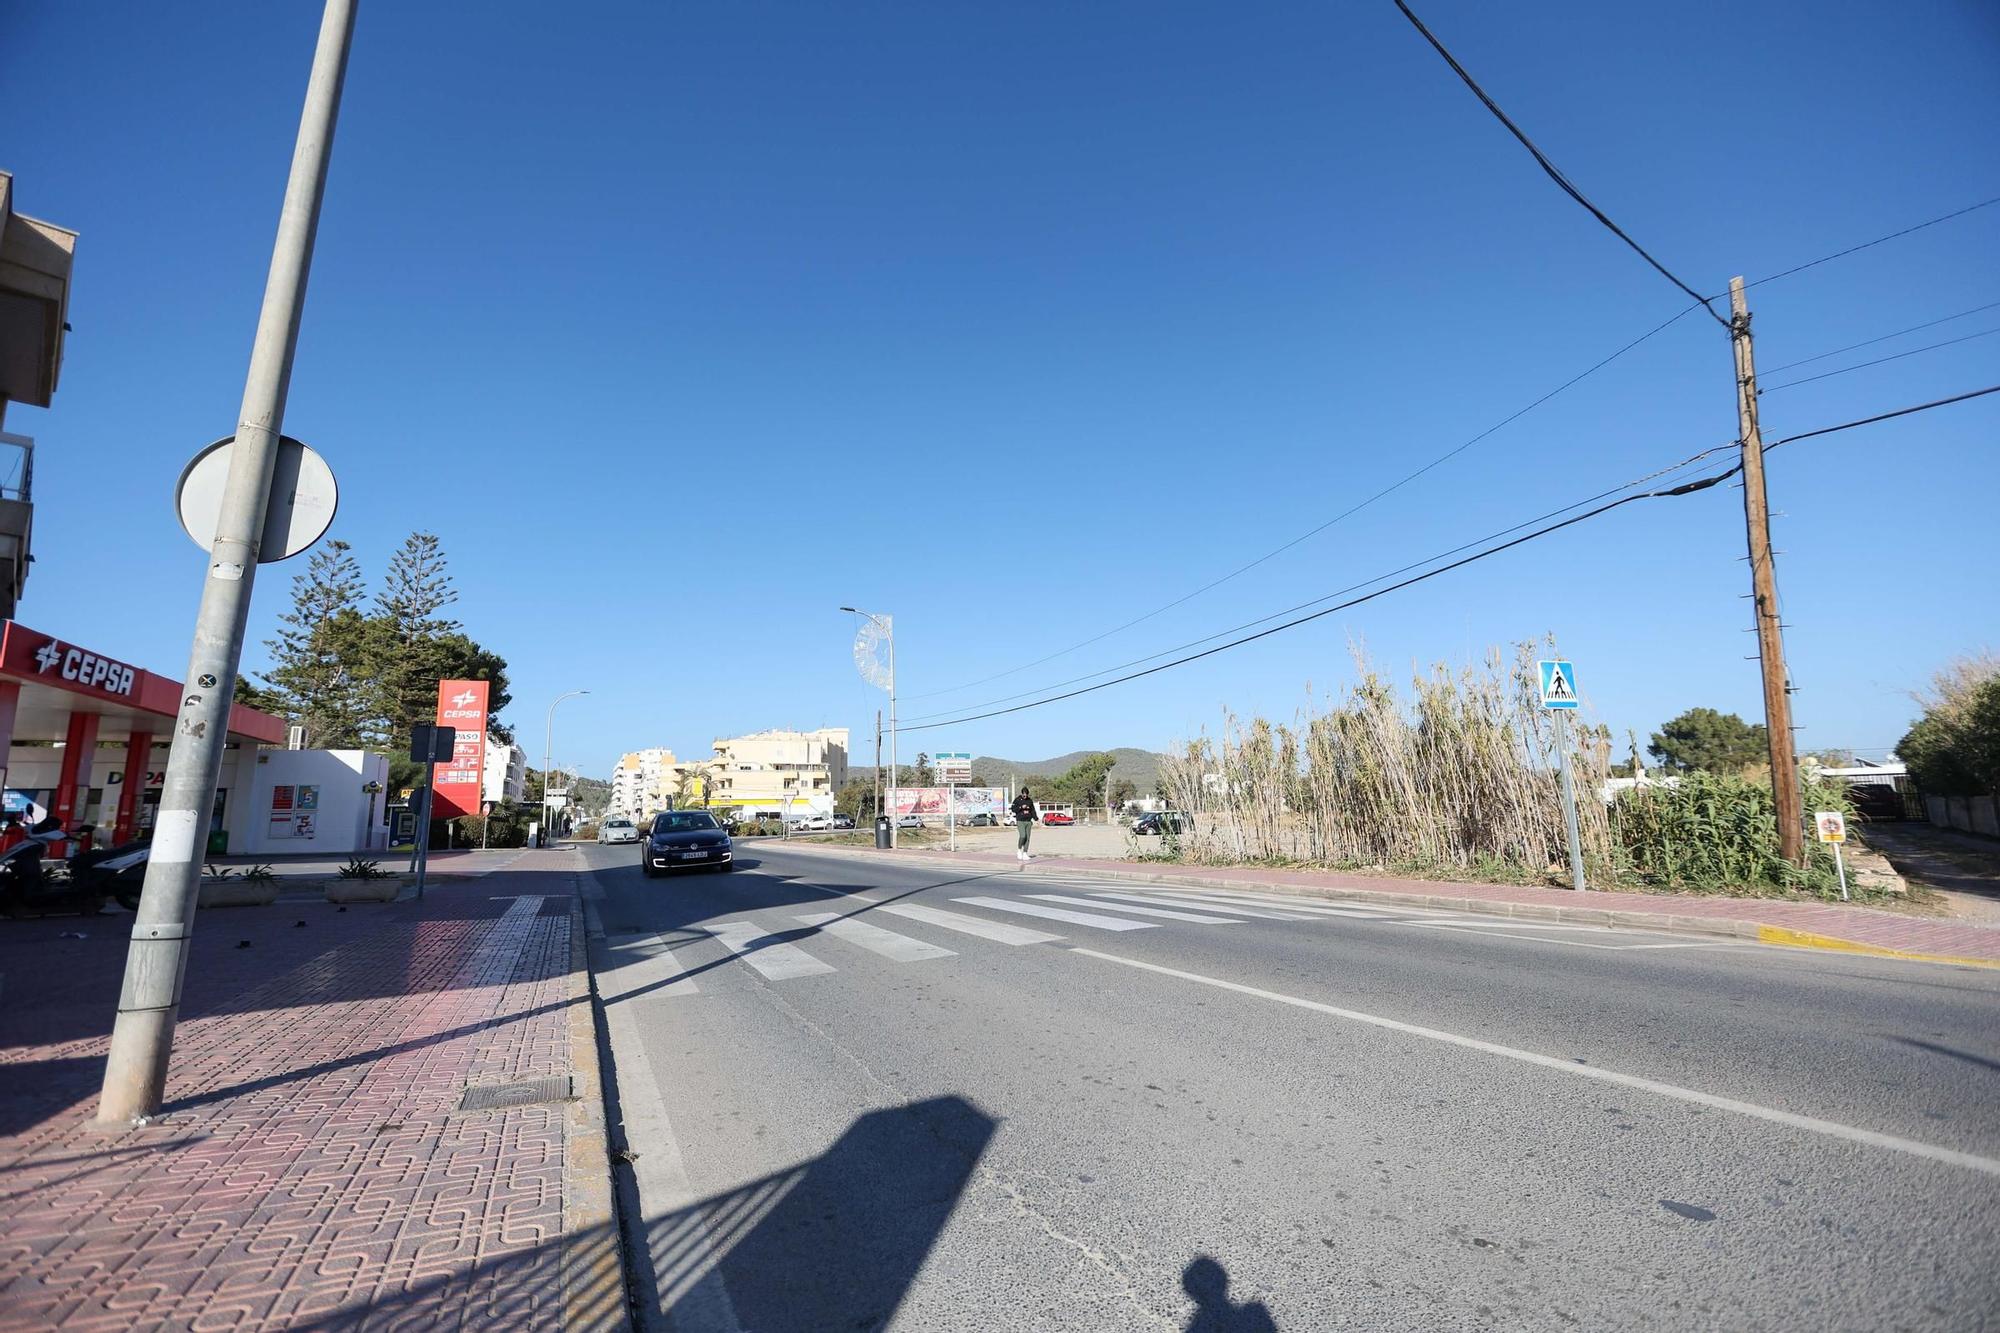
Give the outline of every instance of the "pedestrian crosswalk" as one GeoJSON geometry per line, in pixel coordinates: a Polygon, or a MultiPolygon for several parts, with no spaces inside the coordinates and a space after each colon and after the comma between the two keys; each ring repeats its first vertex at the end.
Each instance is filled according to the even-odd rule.
{"type": "Polygon", "coordinates": [[[607,940],[617,964],[605,989],[607,1000],[643,995],[669,997],[697,996],[719,968],[740,964],[770,983],[826,976],[862,964],[864,954],[901,966],[959,957],[940,937],[965,947],[965,938],[1014,948],[1065,941],[1077,933],[1200,930],[1261,922],[1336,929],[1375,926],[1477,934],[1492,939],[1620,950],[1727,947],[1710,942],[1683,942],[1633,929],[1514,918],[1385,903],[1315,900],[1249,890],[1145,884],[1132,888],[1104,887],[1117,881],[1035,876],[1032,891],[1015,896],[972,894],[951,897],[952,908],[850,893],[826,904],[840,911],[763,910],[735,919],[691,925],[668,935],[635,934],[607,940]]]}

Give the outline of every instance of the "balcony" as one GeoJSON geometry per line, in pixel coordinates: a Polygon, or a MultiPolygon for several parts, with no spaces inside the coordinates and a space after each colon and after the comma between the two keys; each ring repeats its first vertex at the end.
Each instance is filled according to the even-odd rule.
{"type": "Polygon", "coordinates": [[[0,432],[0,618],[11,619],[25,584],[31,559],[33,443],[32,438],[0,432]]]}

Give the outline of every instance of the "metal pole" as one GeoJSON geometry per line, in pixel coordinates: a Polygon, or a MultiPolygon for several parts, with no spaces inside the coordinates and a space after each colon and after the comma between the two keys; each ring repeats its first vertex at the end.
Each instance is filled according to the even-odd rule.
{"type": "Polygon", "coordinates": [[[1555,718],[1569,856],[1574,890],[1581,892],[1586,889],[1585,877],[1580,845],[1579,825],[1567,728],[1567,715],[1565,711],[1556,711],[1555,718]]]}
{"type": "Polygon", "coordinates": [[[416,845],[416,873],[415,896],[419,902],[424,901],[431,819],[433,809],[432,796],[434,786],[435,764],[426,764],[426,778],[421,795],[421,813],[417,824],[416,845]]]}
{"type": "Polygon", "coordinates": [[[1844,869],[1844,863],[1841,844],[1836,842],[1833,846],[1842,899],[1844,901],[1850,901],[1844,869]]]}
{"type": "Polygon", "coordinates": [[[890,768],[891,848],[896,849],[899,843],[899,820],[897,815],[899,774],[897,745],[898,735],[894,631],[892,624],[885,627],[887,632],[889,679],[890,733],[891,763],[890,768]]]}
{"type": "Polygon", "coordinates": [[[173,735],[142,897],[134,924],[98,1111],[100,1122],[128,1122],[157,1113],[163,1096],[198,894],[201,854],[227,743],[228,725],[314,245],[353,28],[356,0],[326,0],[245,385],[223,498],[197,616],[184,691],[173,735]]]}
{"type": "Polygon", "coordinates": [[[550,810],[549,795],[551,767],[553,716],[557,705],[567,698],[588,694],[589,690],[572,690],[556,697],[548,709],[545,732],[545,751],[544,756],[541,834],[544,846],[548,845],[550,830],[549,814],[550,810]]]}

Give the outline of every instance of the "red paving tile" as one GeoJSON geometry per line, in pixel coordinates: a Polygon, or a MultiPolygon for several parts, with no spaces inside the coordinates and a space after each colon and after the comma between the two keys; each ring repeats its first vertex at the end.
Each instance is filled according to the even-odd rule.
{"type": "Polygon", "coordinates": [[[0,1021],[0,1329],[549,1328],[562,1326],[563,1188],[570,1152],[562,1104],[463,1114],[455,1110],[464,1087],[571,1072],[571,1006],[588,1001],[572,967],[576,859],[554,852],[521,868],[435,891],[426,903],[349,908],[297,902],[201,913],[164,1119],[142,1129],[106,1134],[89,1125],[124,950],[124,916],[85,922],[86,941],[59,940],[77,921],[7,923],[0,954],[9,1004],[0,1021]]]}

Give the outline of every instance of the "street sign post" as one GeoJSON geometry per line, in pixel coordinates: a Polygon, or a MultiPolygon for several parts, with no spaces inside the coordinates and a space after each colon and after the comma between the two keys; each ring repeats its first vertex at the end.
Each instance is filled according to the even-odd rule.
{"type": "Polygon", "coordinates": [[[419,796],[419,807],[412,857],[416,880],[416,897],[420,902],[424,898],[427,857],[436,764],[451,762],[458,743],[458,730],[453,727],[419,722],[413,726],[409,756],[413,762],[422,763],[424,777],[419,796]]]}
{"type": "Polygon", "coordinates": [[[961,785],[969,785],[971,781],[971,764],[972,756],[968,753],[940,753],[934,756],[940,782],[945,786],[948,824],[948,845],[950,850],[956,850],[956,788],[961,785]]]}
{"type": "Polygon", "coordinates": [[[1814,817],[1818,840],[1833,847],[1840,888],[1843,901],[1850,901],[1845,875],[1842,848],[1846,838],[1844,815],[1836,811],[1818,811],[1814,817]]]}
{"type": "Polygon", "coordinates": [[[1538,663],[1541,705],[1553,712],[1573,888],[1581,893],[1586,885],[1580,846],[1580,837],[1566,714],[1578,707],[1573,664],[1563,660],[1543,660],[1538,663]]]}

